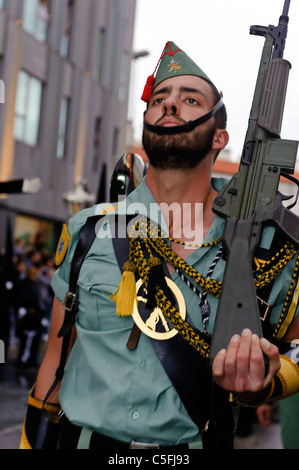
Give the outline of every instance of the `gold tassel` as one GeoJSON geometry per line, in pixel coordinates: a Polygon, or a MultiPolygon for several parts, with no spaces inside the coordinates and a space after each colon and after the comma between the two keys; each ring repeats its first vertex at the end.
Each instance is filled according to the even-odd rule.
{"type": "Polygon", "coordinates": [[[123,272],[120,284],[116,292],[112,296],[112,300],[116,301],[116,314],[123,317],[132,315],[133,311],[134,302],[137,298],[136,291],[136,284],[134,270],[135,272],[135,266],[132,262],[128,261],[123,265],[123,272]]]}

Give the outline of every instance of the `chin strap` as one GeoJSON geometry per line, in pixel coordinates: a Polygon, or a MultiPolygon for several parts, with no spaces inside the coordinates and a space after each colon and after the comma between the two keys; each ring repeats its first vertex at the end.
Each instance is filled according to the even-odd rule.
{"type": "Polygon", "coordinates": [[[158,125],[151,125],[144,121],[144,128],[150,131],[159,135],[170,135],[193,131],[195,128],[204,123],[214,116],[224,104],[222,98],[220,98],[216,105],[206,114],[202,116],[196,120],[187,122],[186,124],[179,126],[169,127],[165,127],[158,125]]]}

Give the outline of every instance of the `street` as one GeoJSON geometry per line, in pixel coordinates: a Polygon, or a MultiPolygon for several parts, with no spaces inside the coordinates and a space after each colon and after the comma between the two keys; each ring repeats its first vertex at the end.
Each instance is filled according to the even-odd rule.
{"type": "MultiPolygon", "coordinates": [[[[26,414],[28,393],[35,381],[37,372],[37,368],[24,369],[14,365],[14,352],[11,357],[9,357],[5,364],[0,364],[0,443],[0,449],[18,449],[21,435],[24,418],[26,414]]],[[[252,431],[250,435],[246,437],[235,436],[235,449],[282,449],[279,420],[279,411],[277,408],[273,416],[272,423],[268,428],[264,428],[259,424],[254,422],[252,426],[252,431]]],[[[42,344],[41,355],[42,355],[46,346],[42,344]]]]}
{"type": "Polygon", "coordinates": [[[38,368],[30,368],[28,369],[16,366],[15,363],[16,350],[13,349],[8,357],[5,364],[0,364],[0,395],[1,399],[0,404],[0,449],[18,449],[19,445],[23,422],[26,414],[28,395],[30,389],[35,381],[38,368]]]}

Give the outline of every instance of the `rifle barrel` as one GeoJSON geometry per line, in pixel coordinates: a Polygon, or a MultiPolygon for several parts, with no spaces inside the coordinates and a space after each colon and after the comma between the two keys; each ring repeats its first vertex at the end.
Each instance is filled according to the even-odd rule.
{"type": "Polygon", "coordinates": [[[289,9],[290,5],[290,0],[285,0],[284,8],[283,11],[282,15],[284,16],[288,16],[289,9]]]}

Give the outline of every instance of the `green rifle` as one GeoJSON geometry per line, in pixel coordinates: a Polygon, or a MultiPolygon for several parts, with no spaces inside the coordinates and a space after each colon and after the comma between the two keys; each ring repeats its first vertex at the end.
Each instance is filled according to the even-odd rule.
{"type": "Polygon", "coordinates": [[[264,36],[265,40],[244,146],[238,171],[218,195],[213,204],[214,212],[226,218],[223,241],[228,256],[217,313],[210,352],[211,363],[219,350],[227,347],[233,334],[240,334],[244,328],[249,328],[252,332],[262,336],[262,329],[252,270],[254,253],[260,242],[262,230],[265,225],[274,225],[292,241],[295,245],[299,245],[299,219],[290,209],[295,205],[298,195],[297,191],[296,201],[287,208],[282,204],[286,198],[278,190],[281,175],[288,178],[299,186],[299,182],[291,175],[294,171],[298,145],[297,141],[280,139],[280,134],[289,72],[292,65],[283,58],[287,29],[290,0],[285,0],[283,13],[279,20],[279,26],[251,26],[250,34],[264,36]]]}

